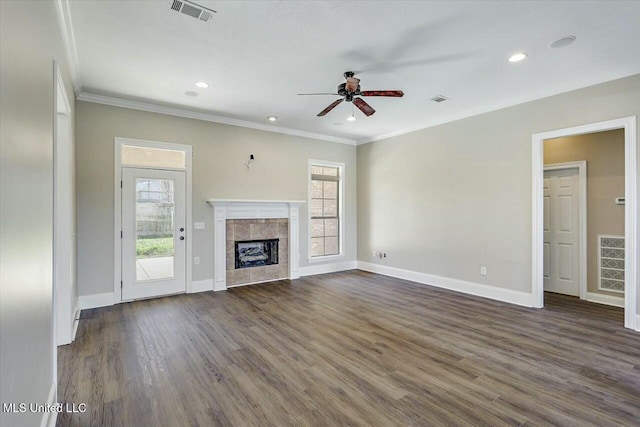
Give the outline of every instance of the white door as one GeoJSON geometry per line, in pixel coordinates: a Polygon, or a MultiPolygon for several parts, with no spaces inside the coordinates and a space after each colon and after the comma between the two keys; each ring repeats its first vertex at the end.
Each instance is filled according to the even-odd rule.
{"type": "Polygon", "coordinates": [[[567,169],[544,171],[544,290],[578,297],[580,293],[580,250],[579,233],[580,229],[579,194],[579,172],[577,167],[567,169]]]}
{"type": "Polygon", "coordinates": [[[122,300],[125,301],[185,292],[186,277],[186,253],[185,172],[164,170],[132,168],[122,168],[122,300]]]}

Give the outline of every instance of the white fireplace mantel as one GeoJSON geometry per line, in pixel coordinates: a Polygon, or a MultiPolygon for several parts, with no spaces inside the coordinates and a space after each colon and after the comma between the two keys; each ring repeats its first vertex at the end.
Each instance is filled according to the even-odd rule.
{"type": "Polygon", "coordinates": [[[300,246],[299,237],[299,209],[306,201],[288,200],[253,200],[231,199],[211,199],[206,201],[214,210],[214,291],[226,290],[226,219],[264,219],[287,218],[289,223],[289,279],[299,279],[299,250],[300,246]]]}

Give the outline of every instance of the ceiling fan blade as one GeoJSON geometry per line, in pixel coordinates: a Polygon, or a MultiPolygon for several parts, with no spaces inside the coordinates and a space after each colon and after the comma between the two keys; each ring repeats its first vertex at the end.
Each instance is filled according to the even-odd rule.
{"type": "Polygon", "coordinates": [[[353,100],[353,104],[359,109],[367,116],[370,116],[375,113],[375,111],[370,105],[360,98],[354,98],[353,100]]]}
{"type": "Polygon", "coordinates": [[[348,92],[353,92],[357,90],[360,81],[361,80],[353,77],[347,77],[346,80],[346,85],[345,90],[348,92]]]}
{"type": "Polygon", "coordinates": [[[342,100],[344,99],[340,99],[335,101],[319,113],[317,116],[320,117],[325,115],[333,109],[339,104],[344,101],[342,100]]]}
{"type": "Polygon", "coordinates": [[[403,97],[404,93],[400,90],[375,90],[373,91],[361,91],[360,94],[362,96],[374,96],[395,97],[403,97]]]}
{"type": "Polygon", "coordinates": [[[299,93],[296,95],[332,95],[337,96],[340,94],[334,93],[299,93]]]}

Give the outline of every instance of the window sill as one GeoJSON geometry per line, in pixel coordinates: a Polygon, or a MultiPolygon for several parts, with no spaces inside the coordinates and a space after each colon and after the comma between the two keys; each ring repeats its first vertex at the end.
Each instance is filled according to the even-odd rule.
{"type": "Polygon", "coordinates": [[[316,257],[310,257],[306,260],[310,263],[316,263],[329,261],[342,259],[345,257],[344,254],[338,254],[336,255],[331,255],[316,257]]]}

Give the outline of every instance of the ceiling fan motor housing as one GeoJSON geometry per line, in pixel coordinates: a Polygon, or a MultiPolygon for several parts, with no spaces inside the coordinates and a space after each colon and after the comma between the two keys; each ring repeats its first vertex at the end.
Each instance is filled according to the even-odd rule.
{"type": "Polygon", "coordinates": [[[338,86],[337,92],[340,96],[344,96],[347,102],[351,102],[354,96],[360,95],[360,85],[358,85],[357,89],[353,92],[347,92],[346,87],[346,83],[343,83],[338,86]]]}

